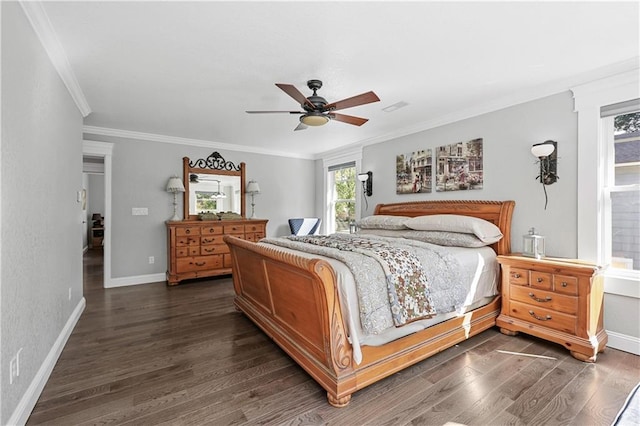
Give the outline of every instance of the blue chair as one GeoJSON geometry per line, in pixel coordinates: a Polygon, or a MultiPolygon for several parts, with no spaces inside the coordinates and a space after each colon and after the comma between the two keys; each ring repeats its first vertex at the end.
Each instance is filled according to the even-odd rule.
{"type": "Polygon", "coordinates": [[[293,218],[288,220],[292,236],[293,235],[299,236],[310,235],[316,235],[319,231],[321,222],[321,218],[293,218]]]}

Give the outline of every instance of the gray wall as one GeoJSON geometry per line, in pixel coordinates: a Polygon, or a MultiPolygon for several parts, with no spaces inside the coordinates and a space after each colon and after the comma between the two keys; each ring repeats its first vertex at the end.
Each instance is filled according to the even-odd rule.
{"type": "Polygon", "coordinates": [[[364,147],[361,170],[372,170],[374,189],[369,201],[369,210],[361,212],[363,217],[372,214],[376,204],[381,203],[421,200],[464,199],[495,200],[515,200],[512,233],[512,251],[522,250],[522,237],[530,227],[535,227],[537,232],[546,237],[547,255],[566,257],[577,257],[577,230],[576,226],[577,200],[577,116],[573,111],[572,93],[566,92],[414,134],[364,147]],[[483,137],[484,175],[483,189],[477,190],[442,192],[396,195],[395,190],[395,165],[396,155],[413,151],[431,148],[435,154],[435,147],[470,140],[483,137]],[[545,211],[542,186],[535,178],[539,172],[539,167],[530,151],[532,145],[549,139],[558,141],[558,182],[547,187],[549,202],[545,211]]]}
{"type": "MultiPolygon", "coordinates": [[[[85,135],[85,139],[114,143],[112,169],[112,220],[111,241],[112,277],[116,278],[165,273],[167,268],[167,248],[165,223],[173,214],[173,196],[165,191],[168,179],[175,174],[182,177],[182,158],[186,156],[192,159],[206,158],[216,150],[228,161],[238,164],[243,161],[246,165],[246,180],[254,179],[259,183],[261,191],[255,198],[256,217],[269,220],[266,231],[269,236],[290,234],[286,220],[291,217],[312,215],[314,210],[314,180],[313,161],[226,150],[90,135],[85,135]],[[148,216],[131,216],[133,207],[143,207],[148,209],[148,216]],[[148,262],[150,255],[156,259],[154,265],[148,262]]],[[[178,215],[182,218],[182,196],[178,195],[178,215]]],[[[246,196],[247,215],[250,215],[250,197],[246,196]]]]}
{"type": "Polygon", "coordinates": [[[1,339],[0,362],[1,403],[0,424],[6,424],[49,353],[74,309],[82,299],[82,209],[75,196],[82,187],[82,118],[17,2],[1,2],[1,72],[2,150],[0,159],[1,225],[0,295],[1,305],[1,339]],[[20,375],[14,384],[9,385],[9,362],[21,347],[20,375]],[[69,288],[73,298],[68,298],[69,288]]]}

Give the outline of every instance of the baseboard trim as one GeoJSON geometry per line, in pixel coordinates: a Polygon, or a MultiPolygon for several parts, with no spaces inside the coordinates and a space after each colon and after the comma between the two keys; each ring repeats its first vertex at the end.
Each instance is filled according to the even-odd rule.
{"type": "Polygon", "coordinates": [[[166,274],[162,273],[155,274],[151,274],[135,276],[116,278],[111,278],[110,282],[103,287],[110,288],[143,284],[161,282],[166,282],[166,274]]]}
{"type": "Polygon", "coordinates": [[[42,364],[8,421],[8,425],[25,425],[43,390],[66,343],[77,323],[86,305],[86,301],[84,297],[78,303],[42,364]]]}
{"type": "Polygon", "coordinates": [[[607,347],[616,349],[631,353],[636,355],[640,355],[640,338],[632,336],[622,334],[610,331],[607,330],[608,340],[607,347]]]}

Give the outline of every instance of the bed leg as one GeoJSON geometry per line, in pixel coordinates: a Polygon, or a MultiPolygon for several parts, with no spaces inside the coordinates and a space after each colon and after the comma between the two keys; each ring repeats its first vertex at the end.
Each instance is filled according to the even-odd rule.
{"type": "Polygon", "coordinates": [[[329,404],[335,407],[339,408],[347,406],[349,403],[351,398],[351,394],[345,396],[341,398],[338,398],[331,394],[332,393],[327,392],[327,396],[329,404]]]}

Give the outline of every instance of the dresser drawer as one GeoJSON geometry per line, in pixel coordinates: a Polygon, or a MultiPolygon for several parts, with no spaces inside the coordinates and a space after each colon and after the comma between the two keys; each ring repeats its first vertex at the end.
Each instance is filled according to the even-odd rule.
{"type": "Polygon", "coordinates": [[[200,247],[200,254],[204,255],[215,254],[220,254],[229,253],[230,251],[229,247],[225,244],[220,244],[222,245],[204,245],[200,247]]]}
{"type": "Polygon", "coordinates": [[[245,232],[245,240],[253,242],[256,242],[260,240],[265,237],[264,233],[262,232],[254,232],[256,233],[251,232],[247,232],[246,234],[245,232]]]}
{"type": "Polygon", "coordinates": [[[224,225],[224,234],[244,234],[244,225],[224,225]]]}
{"type": "Polygon", "coordinates": [[[200,247],[198,246],[178,246],[180,247],[176,247],[176,257],[180,257],[195,256],[200,255],[200,247]]]}
{"type": "Polygon", "coordinates": [[[224,244],[223,237],[222,233],[221,235],[216,235],[202,236],[200,240],[200,244],[204,246],[205,245],[215,245],[224,244]]]}
{"type": "Polygon", "coordinates": [[[222,235],[223,233],[223,226],[221,225],[211,225],[209,226],[205,226],[201,227],[201,234],[204,235],[222,235]]]}
{"type": "Polygon", "coordinates": [[[177,227],[176,230],[176,236],[180,237],[183,236],[199,236],[200,234],[200,227],[177,227]]]}
{"type": "Polygon", "coordinates": [[[530,271],[530,286],[534,288],[542,289],[547,290],[552,290],[552,274],[536,271],[530,271]]]}
{"type": "Polygon", "coordinates": [[[575,334],[576,322],[576,317],[571,315],[565,314],[552,310],[515,301],[511,301],[510,306],[510,316],[517,318],[542,327],[551,328],[563,332],[571,334],[575,334]]]}
{"type": "Polygon", "coordinates": [[[577,298],[571,296],[563,295],[548,291],[520,286],[512,286],[510,290],[510,295],[511,299],[532,305],[538,307],[554,310],[573,315],[577,315],[578,302],[577,298]]]}
{"type": "Polygon", "coordinates": [[[223,263],[222,255],[212,255],[210,256],[199,256],[183,258],[177,259],[176,264],[176,268],[178,273],[197,271],[213,269],[222,267],[222,261],[223,263]]]}
{"type": "Polygon", "coordinates": [[[515,268],[510,268],[509,283],[517,285],[529,285],[529,272],[527,269],[515,268]]]}
{"type": "Polygon", "coordinates": [[[248,224],[250,225],[245,225],[245,232],[251,232],[255,233],[257,232],[264,233],[264,225],[258,224],[248,224]]]}
{"type": "Polygon", "coordinates": [[[176,245],[177,247],[184,246],[199,246],[200,244],[200,237],[186,236],[176,237],[176,245]]]}
{"type": "Polygon", "coordinates": [[[553,280],[553,284],[555,292],[571,295],[578,295],[578,279],[577,277],[562,275],[554,275],[553,280]]]}

